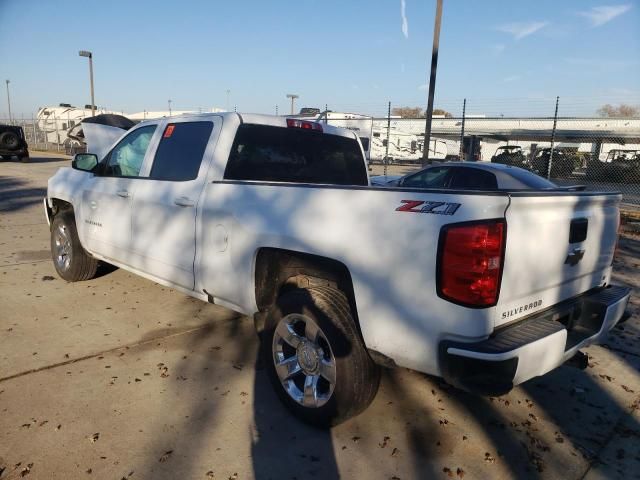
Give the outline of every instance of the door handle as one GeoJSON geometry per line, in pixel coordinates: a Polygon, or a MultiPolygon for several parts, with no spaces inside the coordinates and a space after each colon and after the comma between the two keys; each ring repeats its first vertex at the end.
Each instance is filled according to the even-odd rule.
{"type": "Polygon", "coordinates": [[[179,197],[174,200],[175,205],[177,205],[183,207],[193,207],[195,204],[195,202],[188,198],[183,196],[184,197],[179,197]]]}
{"type": "Polygon", "coordinates": [[[120,190],[116,192],[118,196],[122,197],[123,198],[128,198],[130,195],[128,191],[126,190],[120,190]]]}

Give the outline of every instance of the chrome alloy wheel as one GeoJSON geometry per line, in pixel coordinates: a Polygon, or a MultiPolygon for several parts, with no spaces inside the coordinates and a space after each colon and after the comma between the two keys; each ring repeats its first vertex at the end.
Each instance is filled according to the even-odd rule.
{"type": "Polygon", "coordinates": [[[320,408],[329,401],[334,390],[336,381],[336,365],[335,358],[325,335],[312,318],[299,314],[289,314],[280,320],[274,332],[272,349],[275,368],[277,374],[284,389],[293,400],[306,407],[313,408],[320,408]]]}
{"type": "Polygon", "coordinates": [[[70,235],[65,225],[59,225],[54,235],[54,239],[55,249],[54,253],[55,257],[55,261],[59,269],[65,271],[69,269],[71,263],[72,249],[72,245],[70,235]]]}

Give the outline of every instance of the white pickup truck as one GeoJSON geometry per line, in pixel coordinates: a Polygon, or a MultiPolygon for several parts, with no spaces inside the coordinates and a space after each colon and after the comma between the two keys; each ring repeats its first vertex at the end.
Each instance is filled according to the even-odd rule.
{"type": "Polygon", "coordinates": [[[226,113],[174,117],[140,123],[123,135],[102,158],[89,154],[76,155],[71,168],[62,168],[49,180],[45,209],[51,228],[52,259],[60,276],[67,281],[87,280],[95,274],[98,261],[105,261],[195,297],[254,317],[261,338],[268,372],[281,399],[299,418],[318,425],[334,425],[365,410],[378,389],[381,365],[406,367],[441,377],[460,388],[482,394],[498,395],[529,379],[549,372],[577,354],[579,349],[602,339],[624,316],[630,290],[609,284],[617,237],[620,195],[608,193],[553,191],[465,191],[370,187],[362,148],[354,132],[304,120],[269,116],[226,113]]]}

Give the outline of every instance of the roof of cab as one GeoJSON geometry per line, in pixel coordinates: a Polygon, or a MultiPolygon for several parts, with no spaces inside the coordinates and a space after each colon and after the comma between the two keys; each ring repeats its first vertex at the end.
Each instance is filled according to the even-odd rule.
{"type": "MultiPolygon", "coordinates": [[[[183,120],[192,118],[194,120],[211,119],[215,117],[220,117],[224,118],[234,116],[239,118],[242,124],[256,124],[287,128],[287,117],[281,116],[262,114],[230,112],[216,112],[214,113],[193,113],[177,115],[172,117],[164,117],[160,119],[149,119],[142,122],[138,125],[150,122],[156,122],[160,120],[165,120],[169,121],[173,118],[183,120]]],[[[351,138],[357,138],[354,132],[348,129],[341,128],[319,122],[322,126],[322,132],[324,133],[351,138]]],[[[311,120],[301,120],[304,121],[313,121],[311,120]]]]}

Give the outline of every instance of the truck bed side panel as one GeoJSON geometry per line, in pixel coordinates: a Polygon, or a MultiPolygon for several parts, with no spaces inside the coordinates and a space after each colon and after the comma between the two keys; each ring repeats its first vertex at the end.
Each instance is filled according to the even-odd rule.
{"type": "Polygon", "coordinates": [[[208,184],[202,202],[198,244],[203,246],[196,262],[197,289],[211,292],[217,302],[248,314],[256,312],[254,274],[256,253],[262,247],[272,247],[320,255],[342,262],[349,270],[353,281],[360,324],[367,346],[394,359],[400,365],[437,374],[437,344],[442,337],[456,334],[472,338],[485,338],[493,328],[493,308],[476,310],[458,306],[439,298],[436,292],[436,261],[440,226],[451,223],[503,217],[509,200],[506,195],[451,194],[388,190],[384,189],[326,187],[225,181],[208,184]],[[428,213],[419,210],[432,201],[443,204],[428,213]],[[437,214],[453,204],[460,204],[451,215],[437,214]],[[397,211],[409,201],[417,202],[412,211],[397,211]]]}

